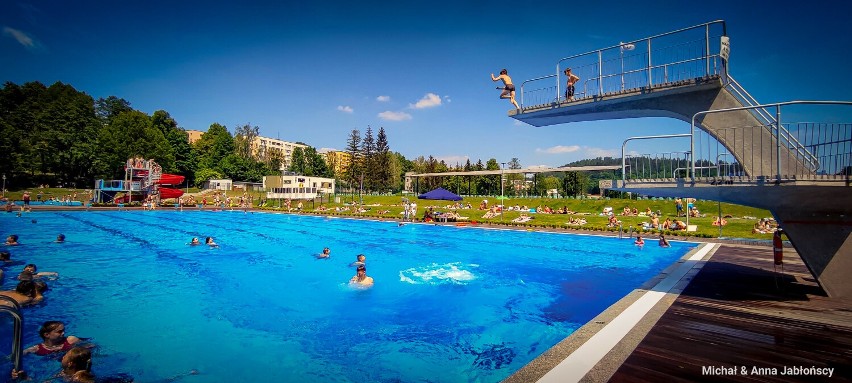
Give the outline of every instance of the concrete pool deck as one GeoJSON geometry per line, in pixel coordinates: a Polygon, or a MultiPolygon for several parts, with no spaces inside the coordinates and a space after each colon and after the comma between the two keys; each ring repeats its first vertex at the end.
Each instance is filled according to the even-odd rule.
{"type": "Polygon", "coordinates": [[[718,244],[702,259],[703,268],[694,267],[682,275],[672,290],[658,301],[625,335],[602,340],[595,337],[613,324],[649,291],[663,290],[658,288],[660,279],[673,275],[683,261],[671,266],[658,277],[625,297],[568,337],[504,381],[508,383],[527,382],[607,382],[724,381],[747,382],[761,381],[782,382],[817,381],[852,382],[852,300],[829,298],[817,284],[795,252],[785,248],[784,273],[774,271],[772,248],[740,245],[718,244]],[[590,347],[605,347],[615,344],[585,372],[583,365],[572,361],[574,354],[590,347]]]}

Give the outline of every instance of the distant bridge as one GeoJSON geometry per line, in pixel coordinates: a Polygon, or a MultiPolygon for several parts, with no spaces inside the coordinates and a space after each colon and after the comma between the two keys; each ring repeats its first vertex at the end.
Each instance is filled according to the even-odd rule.
{"type": "Polygon", "coordinates": [[[782,123],[782,108],[794,105],[818,105],[848,108],[852,101],[796,101],[764,105],[758,102],[728,74],[728,38],[724,21],[719,20],[560,59],[556,64],[556,73],[524,81],[520,87],[521,110],[508,112],[510,117],[535,126],[545,126],[572,122],[643,117],[671,117],[690,123],[691,129],[680,135],[632,137],[625,140],[640,139],[664,139],[676,136],[689,138],[690,146],[681,151],[625,158],[621,180],[616,180],[614,189],[658,196],[682,196],[717,200],[764,208],[772,211],[806,264],[829,295],[852,297],[852,284],[846,276],[852,268],[852,132],[852,124],[835,122],[809,123],[782,123]],[[566,80],[561,69],[570,67],[579,78],[573,100],[565,97],[562,85],[566,80]]]}

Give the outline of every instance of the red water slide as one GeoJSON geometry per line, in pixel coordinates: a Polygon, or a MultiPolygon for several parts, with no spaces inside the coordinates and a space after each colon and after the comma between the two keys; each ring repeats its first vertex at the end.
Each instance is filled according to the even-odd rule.
{"type": "MultiPolygon", "coordinates": [[[[168,174],[163,173],[157,183],[161,185],[179,185],[184,182],[185,177],[180,175],[168,174]]],[[[159,189],[161,199],[177,198],[181,197],[184,193],[182,190],[173,188],[161,187],[159,189]]]]}

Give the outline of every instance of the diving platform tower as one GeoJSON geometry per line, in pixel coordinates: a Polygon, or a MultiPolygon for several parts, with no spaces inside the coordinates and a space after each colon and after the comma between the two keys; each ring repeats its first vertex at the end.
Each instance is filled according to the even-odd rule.
{"type": "MultiPolygon", "coordinates": [[[[830,296],[852,297],[852,284],[846,276],[852,266],[852,124],[839,122],[801,123],[782,122],[782,108],[805,104],[850,108],[852,101],[796,101],[772,104],[759,104],[727,71],[730,46],[724,21],[719,20],[560,59],[556,64],[556,73],[525,81],[519,86],[521,109],[508,112],[510,117],[537,127],[575,122],[646,117],[670,117],[686,122],[683,137],[689,137],[690,145],[683,150],[689,164],[683,174],[673,171],[669,177],[639,175],[636,166],[624,165],[621,180],[614,180],[612,189],[664,197],[690,197],[722,201],[763,208],[771,211],[816,279],[830,296]],[[580,78],[575,84],[573,97],[566,91],[566,67],[580,78]]],[[[644,136],[629,139],[664,138],[660,136],[644,136]]]]}

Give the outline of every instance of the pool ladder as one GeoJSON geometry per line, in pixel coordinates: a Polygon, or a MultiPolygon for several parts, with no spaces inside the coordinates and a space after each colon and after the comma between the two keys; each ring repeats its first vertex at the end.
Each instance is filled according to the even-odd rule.
{"type": "MultiPolygon", "coordinates": [[[[624,230],[623,225],[622,223],[619,223],[619,239],[623,239],[624,230]]],[[[635,229],[631,226],[628,230],[628,238],[632,238],[633,237],[633,233],[635,229]]]]}
{"type": "Polygon", "coordinates": [[[8,313],[13,318],[13,326],[12,349],[11,359],[13,363],[14,369],[20,371],[21,369],[22,343],[23,320],[23,316],[20,310],[20,306],[16,300],[6,296],[0,295],[0,301],[4,301],[9,302],[9,305],[0,304],[0,312],[8,313]]]}

